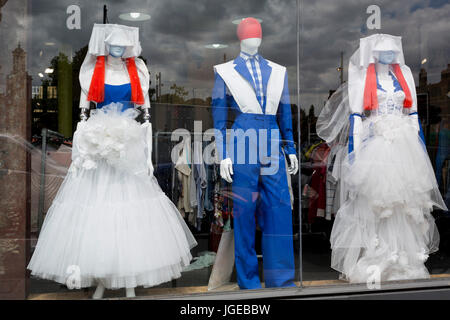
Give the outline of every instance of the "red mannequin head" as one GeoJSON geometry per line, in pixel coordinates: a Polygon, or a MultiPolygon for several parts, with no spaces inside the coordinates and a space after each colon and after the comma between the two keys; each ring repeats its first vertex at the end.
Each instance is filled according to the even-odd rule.
{"type": "Polygon", "coordinates": [[[237,28],[237,35],[240,41],[251,38],[257,38],[262,39],[262,30],[261,25],[257,19],[250,17],[243,19],[240,23],[237,28]]]}

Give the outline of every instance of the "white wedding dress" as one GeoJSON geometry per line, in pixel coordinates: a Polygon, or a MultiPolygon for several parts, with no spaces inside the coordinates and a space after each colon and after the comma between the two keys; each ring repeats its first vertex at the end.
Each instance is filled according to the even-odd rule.
{"type": "Polygon", "coordinates": [[[332,257],[331,266],[343,274],[346,279],[355,283],[365,282],[376,273],[381,276],[380,281],[424,278],[428,278],[429,274],[424,264],[429,254],[438,250],[439,234],[431,213],[432,207],[446,208],[438,189],[433,169],[427,154],[426,148],[417,132],[417,118],[404,114],[403,103],[406,94],[401,90],[391,90],[377,89],[379,107],[363,120],[363,134],[360,146],[345,159],[342,171],[342,182],[348,192],[348,199],[342,205],[337,214],[331,236],[332,257]]]}
{"type": "Polygon", "coordinates": [[[85,122],[80,122],[74,136],[72,162],[70,169],[45,219],[34,254],[28,266],[32,275],[66,284],[71,274],[77,276],[78,287],[88,287],[96,285],[99,280],[106,288],[133,288],[137,286],[154,286],[181,276],[181,271],[193,259],[189,250],[197,244],[183,219],[175,206],[162,191],[153,175],[148,175],[146,154],[145,129],[134,119],[138,112],[131,108],[121,112],[121,104],[113,104],[99,109],[85,122]]]}

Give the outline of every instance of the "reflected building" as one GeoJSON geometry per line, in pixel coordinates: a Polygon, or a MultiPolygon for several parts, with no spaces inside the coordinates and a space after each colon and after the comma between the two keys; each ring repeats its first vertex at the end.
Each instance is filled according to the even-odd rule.
{"type": "MultiPolygon", "coordinates": [[[[446,69],[441,71],[441,78],[439,82],[428,84],[428,78],[426,69],[422,68],[419,74],[419,85],[417,88],[417,94],[426,94],[428,97],[428,105],[439,108],[441,117],[447,117],[450,113],[450,100],[448,95],[450,91],[450,64],[448,64],[446,69]]],[[[424,106],[419,106],[419,108],[424,106]]]]}
{"type": "Polygon", "coordinates": [[[446,69],[441,71],[441,78],[439,82],[429,84],[426,70],[422,68],[419,74],[419,85],[417,88],[419,117],[421,117],[427,143],[427,148],[435,170],[437,180],[443,194],[447,193],[449,189],[449,185],[450,149],[450,92],[450,64],[448,64],[446,69]]]}
{"type": "Polygon", "coordinates": [[[26,70],[26,52],[19,46],[12,52],[13,58],[12,70],[6,80],[6,91],[0,95],[0,192],[1,196],[0,201],[0,299],[7,298],[17,298],[24,299],[26,295],[26,264],[29,253],[27,240],[29,232],[30,194],[30,177],[29,173],[30,163],[30,156],[23,141],[29,141],[31,134],[31,79],[26,70]]]}

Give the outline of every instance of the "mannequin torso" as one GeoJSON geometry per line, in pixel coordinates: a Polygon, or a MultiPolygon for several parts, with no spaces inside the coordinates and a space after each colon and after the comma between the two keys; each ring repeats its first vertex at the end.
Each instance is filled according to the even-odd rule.
{"type": "Polygon", "coordinates": [[[125,61],[123,61],[121,57],[116,58],[110,55],[106,58],[105,79],[105,84],[116,85],[120,85],[130,83],[130,78],[126,66],[125,61]]]}
{"type": "Polygon", "coordinates": [[[377,76],[379,88],[377,90],[378,105],[378,109],[375,110],[375,114],[379,115],[388,114],[402,114],[403,107],[403,103],[405,96],[404,91],[400,89],[395,84],[396,79],[389,65],[385,64],[377,63],[376,68],[377,76]]]}

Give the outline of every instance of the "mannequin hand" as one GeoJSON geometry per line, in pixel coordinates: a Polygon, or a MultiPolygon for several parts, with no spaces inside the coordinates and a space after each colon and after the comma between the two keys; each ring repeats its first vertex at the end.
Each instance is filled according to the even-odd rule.
{"type": "Polygon", "coordinates": [[[295,175],[298,171],[298,160],[295,154],[289,154],[289,160],[290,164],[288,168],[288,173],[291,175],[295,175]]]}
{"type": "Polygon", "coordinates": [[[88,109],[86,108],[81,108],[80,118],[83,122],[87,120],[87,117],[86,113],[88,109]]]}
{"type": "Polygon", "coordinates": [[[420,131],[418,115],[417,114],[413,114],[408,117],[410,117],[410,121],[412,125],[415,129],[418,134],[420,131]]]}
{"type": "Polygon", "coordinates": [[[220,174],[223,179],[230,183],[233,181],[231,177],[233,175],[232,162],[230,158],[229,158],[222,160],[220,163],[220,174]]]}

